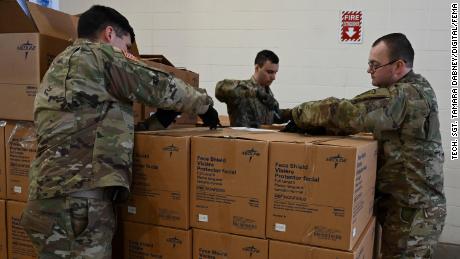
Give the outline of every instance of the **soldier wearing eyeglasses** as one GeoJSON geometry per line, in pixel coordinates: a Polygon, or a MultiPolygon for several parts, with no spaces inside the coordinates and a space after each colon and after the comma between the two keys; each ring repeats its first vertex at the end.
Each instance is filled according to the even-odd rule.
{"type": "Polygon", "coordinates": [[[379,145],[376,190],[376,215],[382,227],[382,250],[383,258],[431,258],[443,228],[446,214],[446,202],[443,190],[443,170],[444,154],[442,148],[436,96],[429,82],[422,76],[413,72],[414,50],[405,35],[400,33],[392,33],[379,38],[374,42],[370,51],[367,72],[371,75],[372,83],[376,88],[363,93],[351,99],[340,99],[332,97],[323,100],[306,102],[292,109],[292,121],[286,126],[285,131],[296,131],[300,129],[309,133],[316,133],[342,135],[353,134],[360,132],[372,132],[379,145]]]}

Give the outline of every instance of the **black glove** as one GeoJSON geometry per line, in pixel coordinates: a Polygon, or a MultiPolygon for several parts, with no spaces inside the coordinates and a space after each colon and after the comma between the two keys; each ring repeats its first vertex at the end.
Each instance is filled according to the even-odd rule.
{"type": "Polygon", "coordinates": [[[162,125],[166,128],[173,122],[174,122],[177,116],[181,114],[182,113],[173,110],[169,110],[157,109],[153,116],[155,116],[162,125]]]}
{"type": "Polygon", "coordinates": [[[206,113],[199,115],[199,116],[203,122],[204,126],[209,126],[211,130],[212,129],[216,129],[218,127],[216,126],[221,126],[220,121],[218,116],[218,112],[210,105],[206,113]]]}
{"type": "Polygon", "coordinates": [[[282,129],[279,131],[284,132],[300,133],[310,135],[329,135],[331,134],[327,134],[326,128],[322,127],[315,127],[301,128],[297,126],[293,120],[290,120],[288,124],[282,129]]]}
{"type": "Polygon", "coordinates": [[[141,121],[143,122],[138,122],[135,126],[135,131],[144,131],[148,130],[148,123],[145,121],[141,121]]]}
{"type": "Polygon", "coordinates": [[[293,120],[290,120],[288,124],[282,129],[279,131],[284,132],[290,132],[297,133],[302,131],[295,123],[293,120]]]}
{"type": "Polygon", "coordinates": [[[169,110],[157,109],[157,111],[152,115],[148,118],[143,121],[138,123],[135,127],[135,131],[140,131],[151,130],[151,124],[157,121],[165,128],[167,128],[171,123],[175,121],[176,117],[182,113],[174,111],[173,110],[169,110]]]}
{"type": "Polygon", "coordinates": [[[292,118],[291,109],[276,109],[278,110],[274,110],[274,115],[273,122],[277,124],[280,124],[288,122],[293,119],[292,118]]]}

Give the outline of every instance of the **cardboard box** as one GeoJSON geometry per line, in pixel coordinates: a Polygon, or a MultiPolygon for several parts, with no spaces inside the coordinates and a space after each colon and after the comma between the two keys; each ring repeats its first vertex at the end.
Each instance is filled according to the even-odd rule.
{"type": "Polygon", "coordinates": [[[16,1],[5,0],[0,2],[0,43],[0,54],[2,58],[0,62],[0,112],[0,118],[20,120],[33,120],[33,110],[34,98],[40,81],[54,58],[68,46],[76,36],[76,24],[77,18],[67,14],[27,2],[24,12],[16,1]]]}
{"type": "Polygon", "coordinates": [[[382,257],[381,249],[382,245],[382,227],[377,220],[376,224],[375,231],[374,245],[373,258],[377,259],[382,257]]]}
{"type": "Polygon", "coordinates": [[[375,189],[377,150],[377,142],[365,137],[350,137],[333,139],[329,137],[305,137],[301,140],[297,138],[270,142],[270,153],[267,207],[267,237],[274,239],[314,245],[351,251],[372,215],[375,189]]]}
{"type": "Polygon", "coordinates": [[[174,66],[171,61],[166,58],[166,57],[162,55],[152,54],[142,54],[141,56],[140,54],[140,58],[145,61],[149,61],[153,62],[158,63],[169,66],[174,67],[174,66]]]}
{"type": "MultiPolygon", "coordinates": [[[[200,87],[199,86],[199,74],[182,68],[178,68],[174,67],[170,61],[166,59],[163,55],[141,55],[141,60],[151,67],[170,74],[182,80],[186,83],[196,88],[200,87]]],[[[176,120],[176,124],[195,124],[197,120],[197,116],[189,114],[183,113],[176,120]]],[[[145,106],[144,111],[144,118],[148,118],[152,112],[155,112],[156,108],[152,107],[145,106]]]]}
{"type": "Polygon", "coordinates": [[[6,201],[4,200],[0,200],[0,258],[7,258],[7,239],[6,210],[6,201]]]}
{"type": "Polygon", "coordinates": [[[29,169],[32,162],[35,159],[37,146],[36,137],[36,133],[34,125],[32,122],[16,121],[8,121],[5,131],[6,155],[6,166],[7,188],[7,198],[11,200],[23,201],[27,201],[28,197],[29,177],[29,169]]]}
{"type": "Polygon", "coordinates": [[[6,173],[5,154],[6,149],[5,144],[5,130],[6,122],[0,120],[0,199],[6,199],[6,173]]]}
{"type": "Polygon", "coordinates": [[[189,195],[190,173],[190,137],[186,134],[182,136],[164,136],[152,133],[142,132],[140,133],[135,133],[133,173],[133,181],[130,199],[124,208],[122,213],[124,219],[137,222],[147,223],[180,228],[185,229],[189,229],[189,195]]]}
{"type": "Polygon", "coordinates": [[[268,258],[269,249],[268,248],[268,240],[264,239],[254,238],[230,234],[197,229],[193,229],[193,258],[209,258],[218,259],[235,258],[242,259],[246,258],[257,259],[264,259],[268,258]]]}
{"type": "Polygon", "coordinates": [[[122,207],[122,219],[130,221],[178,228],[186,230],[190,228],[190,153],[190,136],[199,135],[214,134],[206,128],[194,128],[192,129],[168,130],[152,132],[136,132],[134,146],[133,181],[130,198],[122,207]]]}
{"type": "Polygon", "coordinates": [[[266,205],[268,152],[269,141],[252,139],[248,136],[238,137],[245,132],[227,129],[222,131],[220,136],[196,136],[192,138],[191,153],[191,227],[256,237],[265,237],[266,205]]]}
{"type": "Polygon", "coordinates": [[[137,259],[135,258],[150,259],[164,258],[167,259],[171,258],[192,259],[192,230],[183,230],[129,222],[124,222],[124,258],[137,259]]]}
{"type": "Polygon", "coordinates": [[[7,224],[8,232],[7,236],[8,244],[8,258],[13,259],[38,259],[36,252],[30,239],[20,224],[21,215],[27,203],[12,201],[7,201],[7,224]]]}
{"type": "Polygon", "coordinates": [[[336,250],[318,247],[271,240],[269,242],[269,258],[272,259],[286,258],[291,259],[371,259],[373,254],[373,247],[375,228],[375,218],[372,218],[368,224],[364,232],[355,246],[352,251],[348,251],[336,250]]]}
{"type": "Polygon", "coordinates": [[[192,71],[187,70],[183,68],[177,68],[172,65],[164,56],[160,55],[141,55],[141,60],[149,66],[168,73],[182,80],[188,84],[194,87],[199,88],[199,74],[192,71]]]}

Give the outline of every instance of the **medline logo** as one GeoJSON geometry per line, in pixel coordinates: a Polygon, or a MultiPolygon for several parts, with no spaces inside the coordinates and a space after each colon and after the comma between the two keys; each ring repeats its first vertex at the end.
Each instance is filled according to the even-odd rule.
{"type": "Polygon", "coordinates": [[[173,238],[168,238],[165,240],[169,243],[171,243],[173,248],[177,247],[176,246],[176,245],[180,245],[182,244],[182,240],[179,239],[175,237],[171,237],[173,238]]]}
{"type": "Polygon", "coordinates": [[[253,148],[246,150],[242,152],[242,155],[245,156],[249,156],[249,162],[251,161],[254,156],[260,156],[260,153],[256,150],[253,148]]]}
{"type": "Polygon", "coordinates": [[[260,253],[260,250],[253,246],[248,246],[250,247],[244,247],[242,250],[249,253],[250,258],[253,254],[260,253]]]}
{"type": "Polygon", "coordinates": [[[346,159],[339,154],[335,155],[337,156],[332,156],[327,158],[326,161],[332,162],[336,163],[334,164],[334,168],[337,168],[338,164],[341,163],[345,163],[346,161],[346,159]]]}
{"type": "Polygon", "coordinates": [[[179,148],[175,146],[172,144],[168,146],[163,148],[162,150],[165,151],[169,152],[170,157],[171,157],[173,152],[178,152],[179,150],[179,148]]]}
{"type": "Polygon", "coordinates": [[[22,44],[17,47],[17,50],[21,51],[25,51],[25,59],[27,59],[28,54],[30,51],[34,51],[36,48],[36,46],[31,43],[28,40],[27,42],[22,44]]]}

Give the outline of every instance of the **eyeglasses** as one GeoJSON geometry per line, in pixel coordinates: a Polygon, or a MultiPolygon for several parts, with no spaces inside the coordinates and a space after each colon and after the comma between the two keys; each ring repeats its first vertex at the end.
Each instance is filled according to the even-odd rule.
{"type": "MultiPolygon", "coordinates": [[[[374,72],[378,69],[392,64],[396,62],[401,59],[397,59],[395,60],[394,60],[386,64],[380,65],[376,65],[372,62],[368,62],[369,71],[374,72]]],[[[404,60],[401,61],[405,62],[404,60]]]]}

